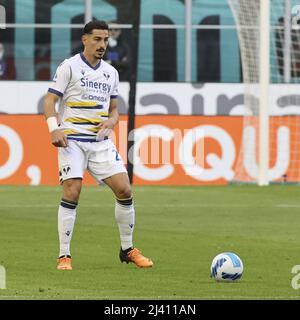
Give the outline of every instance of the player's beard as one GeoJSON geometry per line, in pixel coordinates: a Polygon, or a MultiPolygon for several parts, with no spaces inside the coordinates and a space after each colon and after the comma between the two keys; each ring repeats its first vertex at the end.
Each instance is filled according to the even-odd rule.
{"type": "Polygon", "coordinates": [[[95,55],[93,56],[97,59],[102,59],[104,55],[105,51],[100,52],[102,51],[96,51],[95,55]]]}

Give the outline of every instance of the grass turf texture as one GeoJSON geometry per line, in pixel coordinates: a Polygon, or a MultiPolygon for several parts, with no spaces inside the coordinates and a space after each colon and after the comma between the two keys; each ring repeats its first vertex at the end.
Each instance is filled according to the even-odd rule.
{"type": "Polygon", "coordinates": [[[155,264],[152,269],[138,269],[132,264],[121,264],[118,257],[119,247],[119,236],[114,217],[114,199],[110,189],[103,187],[83,187],[72,243],[73,271],[56,271],[56,260],[58,253],[57,224],[57,207],[60,199],[61,191],[59,187],[24,187],[0,186],[0,264],[6,268],[6,290],[0,290],[0,299],[180,299],[299,299],[300,292],[291,287],[292,267],[300,263],[300,189],[296,186],[280,186],[260,187],[242,186],[215,187],[134,187],[136,210],[136,226],[134,236],[135,246],[141,249],[144,254],[152,258],[155,264]],[[242,258],[244,265],[244,274],[241,280],[235,283],[218,283],[210,278],[210,265],[215,255],[225,251],[236,252],[242,258]]]}

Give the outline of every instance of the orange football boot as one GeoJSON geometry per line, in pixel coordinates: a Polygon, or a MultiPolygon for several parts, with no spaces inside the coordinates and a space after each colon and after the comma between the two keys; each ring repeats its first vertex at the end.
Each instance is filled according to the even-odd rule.
{"type": "Polygon", "coordinates": [[[153,262],[149,258],[145,257],[142,255],[140,250],[136,248],[130,248],[124,251],[121,248],[119,256],[120,260],[122,263],[125,262],[128,264],[130,262],[134,263],[137,267],[142,268],[148,268],[153,266],[153,262]]]}
{"type": "Polygon", "coordinates": [[[72,263],[71,265],[72,261],[71,256],[65,255],[66,256],[62,256],[57,259],[57,269],[60,270],[72,270],[72,263]]]}

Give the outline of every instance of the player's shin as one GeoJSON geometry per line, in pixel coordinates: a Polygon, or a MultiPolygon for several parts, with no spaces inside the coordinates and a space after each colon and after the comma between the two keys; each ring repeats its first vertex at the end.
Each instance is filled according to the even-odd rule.
{"type": "Polygon", "coordinates": [[[115,217],[118,225],[122,250],[125,250],[133,247],[133,232],[134,228],[135,214],[133,200],[132,198],[128,199],[116,199],[115,210],[115,217]]]}
{"type": "Polygon", "coordinates": [[[73,232],[74,225],[76,217],[76,209],[77,203],[62,199],[59,207],[58,214],[58,228],[59,240],[60,248],[59,257],[64,256],[66,255],[71,256],[70,249],[70,244],[73,232]]]}

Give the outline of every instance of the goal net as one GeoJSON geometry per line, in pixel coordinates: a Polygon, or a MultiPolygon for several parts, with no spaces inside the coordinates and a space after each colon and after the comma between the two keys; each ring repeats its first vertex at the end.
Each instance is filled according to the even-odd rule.
{"type": "Polygon", "coordinates": [[[300,30],[298,24],[300,20],[300,6],[298,1],[288,0],[228,0],[231,9],[236,23],[240,47],[243,75],[245,112],[243,118],[243,130],[240,149],[236,164],[234,182],[251,182],[266,185],[270,183],[298,183],[300,179],[300,30]]]}

